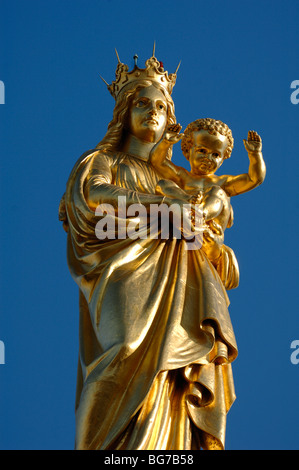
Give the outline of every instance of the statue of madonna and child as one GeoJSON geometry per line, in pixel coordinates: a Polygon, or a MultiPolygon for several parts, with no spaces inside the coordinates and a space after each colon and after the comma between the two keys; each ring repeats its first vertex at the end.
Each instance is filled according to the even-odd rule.
{"type": "Polygon", "coordinates": [[[220,120],[201,118],[189,124],[183,134],[176,118],[171,93],[176,80],[176,73],[169,74],[153,54],[143,70],[136,65],[131,72],[118,58],[115,81],[108,88],[116,102],[107,133],[96,147],[80,156],[71,173],[59,209],[59,216],[67,233],[67,260],[71,275],[79,288],[79,355],[76,400],[76,429],[75,448],[79,450],[176,450],[225,449],[226,416],[235,399],[232,364],[238,353],[236,341],[228,310],[229,300],[226,291],[239,285],[239,269],[233,250],[224,244],[224,231],[234,223],[230,197],[249,191],[263,182],[265,175],[261,138],[256,132],[250,131],[244,143],[249,159],[248,172],[237,176],[215,174],[225,159],[231,156],[234,142],[230,128],[220,120]],[[122,230],[137,220],[132,208],[141,207],[149,214],[152,207],[169,209],[168,223],[171,227],[167,237],[162,236],[161,229],[167,211],[162,211],[155,235],[151,236],[149,219],[142,225],[143,236],[129,236],[122,230]],[[179,141],[190,168],[179,167],[172,162],[172,147],[179,141]],[[114,228],[113,236],[99,236],[95,228],[108,217],[114,228]],[[190,215],[190,232],[187,236],[182,224],[190,215]],[[176,206],[176,217],[171,215],[171,208],[176,206]],[[125,210],[120,213],[120,197],[125,210]],[[198,242],[192,247],[192,235],[198,242]]]}

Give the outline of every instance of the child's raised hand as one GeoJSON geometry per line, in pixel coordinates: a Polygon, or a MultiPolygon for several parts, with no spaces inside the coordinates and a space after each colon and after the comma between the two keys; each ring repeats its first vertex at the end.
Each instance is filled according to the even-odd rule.
{"type": "Polygon", "coordinates": [[[247,152],[260,152],[262,149],[262,140],[258,133],[254,131],[249,131],[248,134],[248,138],[246,141],[245,139],[243,140],[245,148],[246,148],[247,152]]]}
{"type": "Polygon", "coordinates": [[[177,143],[180,139],[181,140],[184,134],[180,134],[180,129],[181,131],[182,127],[180,124],[171,124],[173,125],[169,125],[166,129],[163,136],[163,140],[165,140],[170,143],[173,144],[177,143]]]}

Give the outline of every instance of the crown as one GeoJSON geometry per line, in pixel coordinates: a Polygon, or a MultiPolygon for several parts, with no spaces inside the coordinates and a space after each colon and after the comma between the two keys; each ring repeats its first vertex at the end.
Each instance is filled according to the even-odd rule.
{"type": "Polygon", "coordinates": [[[180,62],[175,72],[170,74],[166,71],[164,69],[163,63],[158,60],[155,56],[155,46],[154,44],[153,55],[145,61],[146,68],[142,69],[137,66],[138,55],[134,54],[135,65],[132,71],[129,72],[128,66],[120,61],[117,51],[116,52],[118,63],[115,74],[115,80],[110,85],[101,77],[107,86],[108,89],[112,96],[116,99],[123,88],[134,82],[142,80],[149,80],[157,83],[166,89],[170,95],[176,82],[177,74],[180,64],[180,62]]]}

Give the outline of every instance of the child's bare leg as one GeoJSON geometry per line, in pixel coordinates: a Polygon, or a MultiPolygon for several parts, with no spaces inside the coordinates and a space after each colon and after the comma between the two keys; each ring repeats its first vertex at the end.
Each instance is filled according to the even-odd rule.
{"type": "Polygon", "coordinates": [[[203,216],[206,221],[212,220],[220,214],[224,206],[223,201],[221,198],[223,191],[221,188],[213,186],[205,193],[201,204],[203,212],[203,216]]]}

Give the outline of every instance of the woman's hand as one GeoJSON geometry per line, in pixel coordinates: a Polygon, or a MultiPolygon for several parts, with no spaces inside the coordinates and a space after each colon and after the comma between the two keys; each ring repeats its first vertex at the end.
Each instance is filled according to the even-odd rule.
{"type": "Polygon", "coordinates": [[[204,192],[201,190],[200,190],[196,192],[191,196],[190,195],[189,202],[192,204],[201,204],[203,198],[204,192]]]}
{"type": "MultiPolygon", "coordinates": [[[[163,202],[168,206],[169,210],[168,209],[169,217],[164,221],[169,220],[173,227],[186,238],[191,238],[196,236],[198,227],[196,226],[198,225],[197,221],[202,221],[202,213],[198,210],[198,206],[191,203],[187,200],[176,198],[164,197],[163,202]]],[[[202,235],[202,228],[201,224],[199,228],[202,235]]]]}

